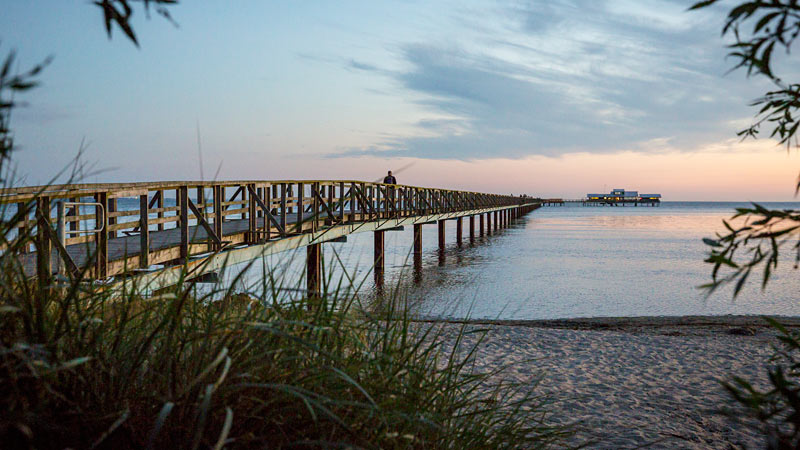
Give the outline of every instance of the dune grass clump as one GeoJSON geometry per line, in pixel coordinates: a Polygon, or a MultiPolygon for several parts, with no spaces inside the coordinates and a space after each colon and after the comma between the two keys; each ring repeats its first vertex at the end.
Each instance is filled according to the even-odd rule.
{"type": "Polygon", "coordinates": [[[391,300],[376,317],[364,310],[353,296],[331,294],[318,298],[279,299],[271,294],[243,295],[212,293],[198,296],[188,282],[146,299],[129,290],[116,296],[75,280],[65,286],[38,288],[16,275],[11,262],[5,261],[0,298],[0,440],[5,448],[415,448],[448,449],[491,448],[543,448],[560,441],[566,431],[545,424],[543,402],[530,394],[530,387],[506,383],[495,373],[472,373],[471,357],[476,349],[458,345],[466,330],[449,337],[448,351],[437,328],[414,323],[400,301],[391,300]]]}

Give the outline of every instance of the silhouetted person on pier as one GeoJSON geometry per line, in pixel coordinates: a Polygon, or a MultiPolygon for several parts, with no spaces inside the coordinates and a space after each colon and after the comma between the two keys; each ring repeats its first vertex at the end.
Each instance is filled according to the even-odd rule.
{"type": "Polygon", "coordinates": [[[397,184],[396,178],[392,175],[392,171],[390,170],[389,170],[387,176],[384,178],[383,183],[386,184],[397,184]]]}

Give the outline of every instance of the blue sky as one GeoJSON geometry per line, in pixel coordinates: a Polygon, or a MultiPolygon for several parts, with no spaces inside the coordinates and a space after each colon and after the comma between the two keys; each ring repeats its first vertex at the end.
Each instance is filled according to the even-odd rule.
{"type": "MultiPolygon", "coordinates": [[[[746,79],[743,72],[726,74],[730,66],[720,33],[726,8],[686,13],[691,2],[630,0],[526,2],[445,1],[430,2],[341,2],[185,1],[171,9],[177,28],[155,15],[148,20],[138,9],[134,22],[141,45],[138,50],[117,31],[111,41],[106,38],[99,9],[84,1],[8,1],[0,18],[0,50],[17,49],[23,68],[53,54],[55,59],[42,76],[43,86],[22,98],[28,105],[14,112],[18,170],[28,183],[44,182],[72,159],[84,140],[88,145],[83,158],[97,170],[86,181],[123,181],[214,178],[237,179],[323,178],[376,179],[388,168],[405,167],[400,182],[572,197],[610,185],[664,193],[680,199],[790,199],[797,167],[796,156],[767,141],[739,144],[734,133],[748,124],[754,112],[747,104],[770,87],[763,79],[746,79]]],[[[798,73],[789,59],[781,68],[788,78],[798,73]]]]}

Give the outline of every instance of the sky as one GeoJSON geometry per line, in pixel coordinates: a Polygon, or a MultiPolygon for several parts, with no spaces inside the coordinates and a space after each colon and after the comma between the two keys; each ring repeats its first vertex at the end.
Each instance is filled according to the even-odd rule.
{"type": "MultiPolygon", "coordinates": [[[[613,0],[501,2],[491,1],[314,1],[292,2],[185,0],[170,9],[177,26],[138,7],[132,20],[141,46],[137,48],[116,29],[111,40],[106,37],[100,9],[85,0],[4,1],[0,24],[0,55],[16,48],[21,71],[53,54],[54,59],[41,76],[41,86],[17,98],[26,105],[13,111],[17,174],[25,185],[51,181],[80,151],[87,182],[241,179],[356,179],[374,182],[392,168],[402,184],[550,197],[579,198],[585,194],[620,188],[663,194],[665,200],[792,200],[799,169],[798,154],[767,139],[740,141],[735,133],[750,124],[756,111],[748,103],[771,88],[767,81],[733,71],[721,33],[727,6],[687,13],[692,1],[613,0]]],[[[780,56],[779,69],[785,79],[800,79],[800,67],[789,57],[780,56]]]]}

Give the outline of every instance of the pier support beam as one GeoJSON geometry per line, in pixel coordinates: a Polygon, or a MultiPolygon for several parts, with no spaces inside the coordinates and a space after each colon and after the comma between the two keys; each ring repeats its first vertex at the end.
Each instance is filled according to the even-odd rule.
{"type": "Polygon", "coordinates": [[[487,237],[492,235],[492,214],[493,213],[489,212],[487,213],[486,214],[486,227],[487,225],[486,233],[487,237]]]}
{"type": "Polygon", "coordinates": [[[422,224],[414,224],[413,229],[413,252],[416,257],[422,255],[422,224]]]}
{"type": "Polygon", "coordinates": [[[307,245],[306,278],[307,294],[309,297],[316,298],[320,297],[322,290],[322,246],[321,242],[316,244],[307,245]]]}
{"type": "Polygon", "coordinates": [[[444,220],[439,220],[438,223],[438,238],[439,250],[444,250],[446,245],[445,242],[445,225],[446,221],[444,220]]]}
{"type": "Polygon", "coordinates": [[[469,216],[469,237],[470,243],[474,242],[475,238],[475,217],[476,216],[473,215],[469,216]]]}
{"type": "Polygon", "coordinates": [[[456,242],[459,247],[462,245],[463,231],[462,229],[463,221],[462,217],[458,217],[456,220],[456,242]]]}
{"type": "Polygon", "coordinates": [[[382,289],[384,279],[385,263],[384,257],[385,253],[384,249],[385,247],[385,231],[380,230],[378,231],[374,231],[374,267],[373,265],[375,283],[377,290],[378,288],[379,293],[382,289]]]}
{"type": "Polygon", "coordinates": [[[413,252],[414,274],[414,282],[418,284],[422,282],[422,224],[414,224],[413,229],[413,252]]]}
{"type": "Polygon", "coordinates": [[[484,214],[479,214],[479,234],[482,238],[484,236],[485,224],[485,219],[484,214]]]}

